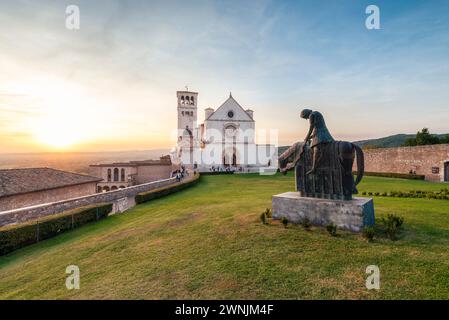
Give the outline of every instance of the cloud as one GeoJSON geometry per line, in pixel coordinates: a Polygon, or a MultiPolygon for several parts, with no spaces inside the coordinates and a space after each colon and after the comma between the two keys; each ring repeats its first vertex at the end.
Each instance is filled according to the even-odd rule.
{"type": "Polygon", "coordinates": [[[443,128],[448,119],[442,112],[449,101],[449,57],[448,6],[438,0],[426,6],[418,4],[409,5],[380,1],[383,30],[371,32],[364,28],[364,3],[327,2],[323,4],[304,1],[281,2],[273,1],[115,1],[75,1],[81,8],[81,30],[69,31],[64,27],[65,7],[74,1],[59,1],[3,1],[0,7],[0,120],[7,124],[9,132],[22,132],[31,119],[40,119],[55,111],[68,114],[66,107],[81,119],[85,118],[81,125],[99,135],[98,139],[121,141],[147,135],[148,145],[170,143],[165,138],[176,124],[175,91],[187,85],[200,93],[200,115],[203,107],[220,105],[231,90],[241,103],[254,109],[259,126],[281,128],[281,139],[298,135],[305,125],[292,118],[301,106],[308,105],[318,108],[327,114],[334,131],[355,136],[380,134],[392,131],[416,131],[421,122],[430,123],[437,128],[443,128]],[[66,96],[61,104],[55,107],[55,95],[66,96]],[[10,88],[12,83],[31,84],[26,88],[10,88]],[[33,84],[48,93],[40,95],[33,90],[33,84]]]}

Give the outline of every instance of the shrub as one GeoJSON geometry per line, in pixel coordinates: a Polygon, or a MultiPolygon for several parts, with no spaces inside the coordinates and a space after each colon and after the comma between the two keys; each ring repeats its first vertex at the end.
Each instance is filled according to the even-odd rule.
{"type": "Polygon", "coordinates": [[[421,175],[405,173],[394,173],[374,172],[364,172],[364,175],[367,176],[375,176],[380,177],[397,178],[406,179],[417,180],[425,180],[425,175],[421,175]]]}
{"type": "Polygon", "coordinates": [[[199,175],[197,175],[197,176],[193,178],[194,179],[180,184],[172,185],[137,194],[135,197],[135,200],[136,204],[141,204],[149,201],[155,199],[171,194],[184,189],[192,185],[196,184],[199,180],[199,175]]]}
{"type": "Polygon", "coordinates": [[[326,225],[326,229],[331,236],[335,237],[337,234],[337,226],[335,224],[331,223],[331,224],[326,225]]]}
{"type": "Polygon", "coordinates": [[[264,212],[262,212],[260,216],[260,219],[263,224],[267,224],[266,219],[266,213],[264,212]]]}
{"type": "Polygon", "coordinates": [[[214,171],[210,172],[203,172],[200,174],[206,176],[213,175],[219,175],[234,174],[234,171],[214,171]]]}
{"type": "Polygon", "coordinates": [[[7,228],[5,227],[0,230],[0,256],[6,254],[15,250],[22,247],[38,242],[37,229],[35,224],[32,225],[25,225],[21,227],[11,228],[7,228]]]}
{"type": "Polygon", "coordinates": [[[379,192],[375,192],[374,195],[375,196],[379,196],[381,194],[379,192]]]}
{"type": "Polygon", "coordinates": [[[404,219],[403,218],[393,214],[389,214],[388,213],[387,218],[382,217],[382,221],[386,230],[385,230],[388,236],[391,240],[396,240],[397,238],[397,233],[399,229],[402,225],[404,221],[404,219]]]}
{"type": "Polygon", "coordinates": [[[80,226],[89,222],[99,220],[105,218],[112,210],[112,204],[95,204],[97,205],[83,207],[54,215],[47,216],[41,219],[26,222],[20,224],[7,226],[0,228],[0,255],[6,254],[15,250],[26,246],[55,236],[66,231],[80,226]]]}
{"type": "Polygon", "coordinates": [[[271,209],[267,208],[265,211],[266,217],[268,218],[272,218],[272,213],[271,209]]]}
{"type": "MultiPolygon", "coordinates": [[[[38,221],[36,226],[37,230],[37,234],[38,238],[37,241],[41,241],[47,239],[64,232],[68,230],[72,229],[72,223],[73,215],[69,215],[67,216],[63,216],[54,219],[41,222],[38,221]]],[[[88,216],[91,214],[86,211],[86,215],[88,216]]],[[[94,221],[92,220],[85,220],[88,221],[94,221]]]]}
{"type": "Polygon", "coordinates": [[[286,217],[282,217],[281,221],[285,228],[287,228],[289,222],[287,218],[286,217]]]}
{"type": "Polygon", "coordinates": [[[368,192],[364,191],[360,194],[365,195],[367,195],[367,193],[368,192]]]}
{"type": "Polygon", "coordinates": [[[310,220],[306,217],[301,220],[301,225],[305,228],[303,229],[309,230],[311,226],[311,224],[310,220]]]}
{"type": "MultiPolygon", "coordinates": [[[[441,190],[437,192],[432,191],[412,190],[404,192],[400,191],[391,191],[390,193],[382,192],[383,193],[375,192],[374,194],[375,196],[379,195],[389,197],[412,198],[423,198],[432,199],[445,200],[449,200],[449,195],[447,195],[445,189],[441,189],[441,190]]],[[[371,191],[367,194],[372,195],[371,191]]]]}
{"type": "Polygon", "coordinates": [[[363,236],[370,242],[372,242],[374,238],[375,232],[375,231],[374,227],[365,227],[363,230],[363,236]]]}

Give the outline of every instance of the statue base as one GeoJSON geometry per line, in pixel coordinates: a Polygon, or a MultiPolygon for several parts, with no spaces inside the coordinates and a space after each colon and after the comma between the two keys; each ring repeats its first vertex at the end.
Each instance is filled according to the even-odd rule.
{"type": "Polygon", "coordinates": [[[299,192],[287,192],[272,196],[272,213],[274,219],[280,219],[283,217],[287,218],[290,223],[301,223],[305,217],[314,225],[325,226],[332,223],[339,228],[357,232],[362,231],[364,227],[375,225],[373,198],[358,198],[356,197],[351,200],[336,200],[317,198],[301,197],[299,192]]]}

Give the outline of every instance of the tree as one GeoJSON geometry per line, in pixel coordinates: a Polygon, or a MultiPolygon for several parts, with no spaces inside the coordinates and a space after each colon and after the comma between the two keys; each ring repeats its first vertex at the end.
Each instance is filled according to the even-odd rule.
{"type": "Polygon", "coordinates": [[[410,138],[406,139],[405,144],[404,142],[403,146],[416,146],[416,137],[414,138],[410,138]]]}
{"type": "Polygon", "coordinates": [[[410,138],[405,141],[404,146],[413,146],[426,145],[430,145],[442,143],[438,137],[438,136],[434,135],[429,132],[428,128],[423,128],[422,130],[417,132],[415,138],[410,138]]]}
{"type": "Polygon", "coordinates": [[[416,139],[417,145],[426,145],[437,144],[440,142],[438,137],[434,135],[430,134],[428,128],[423,128],[421,132],[417,132],[416,139]]]}
{"type": "Polygon", "coordinates": [[[449,135],[445,135],[444,137],[440,138],[440,143],[445,144],[449,144],[449,135]]]}

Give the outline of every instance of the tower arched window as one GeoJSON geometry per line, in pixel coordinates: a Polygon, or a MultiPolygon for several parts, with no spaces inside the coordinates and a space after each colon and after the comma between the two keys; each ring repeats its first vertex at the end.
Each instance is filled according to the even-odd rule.
{"type": "Polygon", "coordinates": [[[119,170],[118,168],[114,168],[114,181],[119,181],[119,170]]]}
{"type": "Polygon", "coordinates": [[[188,96],[186,96],[185,99],[185,104],[189,105],[190,104],[190,100],[188,96]]]}
{"type": "Polygon", "coordinates": [[[194,97],[191,97],[191,104],[194,105],[194,97]]]}
{"type": "Polygon", "coordinates": [[[107,172],[107,180],[109,183],[112,179],[112,174],[111,169],[108,169],[107,172]]]}
{"type": "Polygon", "coordinates": [[[122,182],[125,181],[125,170],[123,167],[121,170],[121,180],[122,182]]]}
{"type": "Polygon", "coordinates": [[[184,104],[185,102],[184,96],[181,96],[181,104],[184,104]]]}

